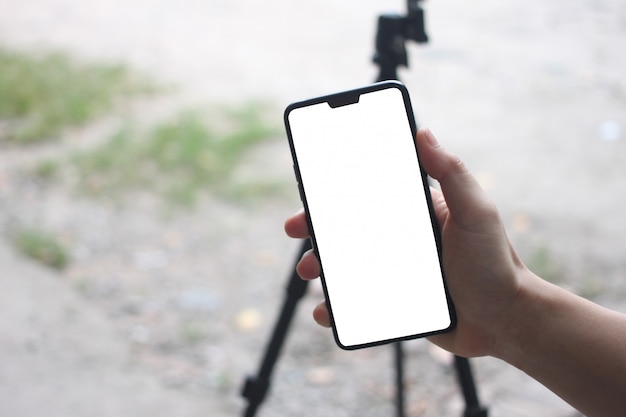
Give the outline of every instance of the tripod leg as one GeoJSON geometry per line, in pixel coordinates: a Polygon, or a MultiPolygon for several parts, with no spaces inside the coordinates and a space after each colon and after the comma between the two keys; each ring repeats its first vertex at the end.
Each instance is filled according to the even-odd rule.
{"type": "Polygon", "coordinates": [[[395,342],[394,345],[394,354],[396,375],[396,413],[397,417],[406,417],[405,409],[404,386],[404,354],[403,349],[402,342],[395,342]]]}
{"type": "Polygon", "coordinates": [[[486,408],[480,405],[469,360],[466,358],[455,356],[455,366],[457,373],[459,384],[460,384],[465,401],[466,406],[463,417],[488,417],[488,412],[486,408]]]}
{"type": "Polygon", "coordinates": [[[303,242],[290,276],[286,291],[286,297],[278,320],[275,325],[271,338],[267,346],[258,374],[254,376],[250,376],[246,379],[241,395],[249,401],[244,416],[249,417],[255,416],[257,410],[264,399],[269,389],[271,374],[285,340],[291,322],[298,302],[303,297],[306,292],[308,282],[300,279],[295,271],[295,267],[297,262],[303,254],[311,248],[310,240],[306,238],[303,242]]]}

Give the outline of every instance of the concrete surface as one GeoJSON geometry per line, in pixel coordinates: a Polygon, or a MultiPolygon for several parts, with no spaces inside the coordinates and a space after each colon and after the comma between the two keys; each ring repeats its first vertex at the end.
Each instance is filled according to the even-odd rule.
{"type": "MultiPolygon", "coordinates": [[[[18,149],[0,143],[0,207],[4,234],[15,222],[41,224],[63,232],[76,249],[75,260],[63,274],[37,266],[13,252],[7,241],[0,246],[0,414],[7,416],[171,416],[239,415],[243,407],[237,393],[245,372],[254,371],[278,307],[296,246],[282,235],[282,219],[297,208],[297,199],[262,201],[250,208],[210,200],[193,213],[165,219],[143,199],[122,208],[76,198],[61,187],[41,189],[25,180],[19,168],[31,162],[39,149],[18,149]],[[180,341],[179,330],[199,325],[208,336],[192,346],[180,341]]],[[[430,45],[409,47],[411,65],[400,75],[411,91],[419,124],[430,126],[444,145],[461,155],[499,205],[515,245],[532,268],[556,271],[556,282],[611,307],[626,311],[625,271],[626,135],[626,5],[618,0],[463,2],[432,0],[425,3],[430,45]]],[[[281,119],[280,109],[288,102],[368,83],[377,73],[370,63],[377,14],[388,11],[404,12],[404,2],[363,0],[313,2],[200,0],[19,1],[0,0],[0,44],[27,50],[57,48],[85,58],[120,61],[180,88],[172,103],[243,102],[255,97],[275,103],[277,124],[281,119]]],[[[262,416],[392,415],[391,352],[381,349],[349,354],[336,350],[328,334],[311,323],[308,312],[321,296],[314,288],[301,307],[262,416]]],[[[574,410],[519,371],[490,358],[474,360],[480,392],[495,416],[576,416],[574,410]]],[[[460,415],[461,404],[451,371],[424,341],[408,344],[408,400],[411,416],[460,415]]],[[[293,173],[283,138],[252,152],[242,171],[290,181],[293,173]]],[[[60,145],[60,152],[94,133],[87,128],[60,145]]],[[[145,103],[137,113],[153,112],[155,107],[145,103]]]]}

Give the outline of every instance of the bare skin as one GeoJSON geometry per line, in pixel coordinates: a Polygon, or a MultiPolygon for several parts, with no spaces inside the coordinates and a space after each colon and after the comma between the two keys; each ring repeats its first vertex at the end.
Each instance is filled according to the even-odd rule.
{"type": "MultiPolygon", "coordinates": [[[[545,281],[530,271],[519,258],[510,243],[496,207],[461,161],[438,144],[431,132],[425,129],[418,132],[416,140],[424,170],[440,184],[441,191],[431,190],[437,217],[442,233],[444,270],[459,322],[452,332],[428,338],[432,342],[457,355],[471,357],[488,355],[499,358],[517,367],[539,381],[588,416],[623,416],[626,409],[626,315],[604,308],[545,281]]],[[[298,275],[307,280],[317,278],[321,271],[314,252],[308,251],[297,265],[298,275]]],[[[285,221],[285,230],[290,237],[309,238],[304,212],[300,211],[285,221]]],[[[313,316],[316,322],[325,327],[331,326],[325,302],[314,308],[313,316]]]]}

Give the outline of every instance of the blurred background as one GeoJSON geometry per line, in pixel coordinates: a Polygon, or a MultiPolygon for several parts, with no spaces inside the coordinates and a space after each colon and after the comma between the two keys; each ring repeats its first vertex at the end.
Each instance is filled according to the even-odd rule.
{"type": "MultiPolygon", "coordinates": [[[[372,63],[377,16],[388,12],[407,13],[404,0],[288,1],[164,0],[0,1],[0,414],[7,416],[217,416],[240,415],[245,406],[238,393],[246,374],[255,372],[279,308],[298,245],[283,235],[283,220],[300,207],[282,124],[282,109],[292,101],[363,85],[375,79],[378,70],[372,63]]],[[[626,52],[626,4],[617,0],[466,2],[425,0],[427,45],[408,44],[410,67],[399,74],[411,93],[418,124],[430,127],[442,144],[462,157],[500,208],[511,238],[529,267],[547,279],[609,307],[626,312],[626,168],[626,52]]],[[[313,286],[301,304],[275,375],[272,391],[259,416],[394,416],[392,355],[390,347],[342,353],[329,333],[313,324],[309,313],[323,295],[313,286]]],[[[578,416],[574,410],[521,372],[492,358],[473,360],[480,395],[494,416],[578,416]]],[[[458,416],[463,407],[448,357],[422,341],[407,342],[407,402],[410,416],[458,416]]]]}

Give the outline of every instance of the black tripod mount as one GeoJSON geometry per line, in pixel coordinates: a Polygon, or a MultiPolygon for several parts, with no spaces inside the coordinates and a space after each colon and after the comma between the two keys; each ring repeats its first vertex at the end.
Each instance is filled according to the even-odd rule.
{"type": "MultiPolygon", "coordinates": [[[[310,239],[305,239],[302,243],[292,269],[286,288],[286,295],[279,316],[268,344],[257,375],[247,377],[242,390],[242,396],[249,401],[244,413],[244,417],[254,417],[259,407],[266,397],[270,387],[271,375],[285,340],[298,303],[305,294],[309,283],[300,279],[295,271],[295,267],[301,256],[311,248],[310,239]]],[[[424,11],[420,6],[420,0],[407,0],[408,12],[406,16],[387,14],[379,16],[376,40],[376,52],[373,59],[380,69],[377,81],[398,80],[397,70],[399,66],[408,67],[408,58],[405,44],[408,39],[422,44],[428,41],[424,23],[424,11]]],[[[454,364],[458,380],[465,402],[465,409],[462,417],[488,417],[488,411],[479,401],[469,360],[455,355],[454,364]]],[[[393,343],[396,391],[396,417],[406,417],[404,387],[404,355],[402,342],[393,343]]]]}
{"type": "Polygon", "coordinates": [[[428,42],[428,37],[425,30],[424,10],[420,7],[419,0],[407,0],[408,13],[404,16],[397,14],[384,14],[379,16],[376,38],[376,52],[374,56],[374,62],[378,65],[380,69],[378,81],[399,79],[397,72],[398,66],[408,67],[408,56],[406,48],[406,41],[410,40],[420,44],[428,42]]]}

